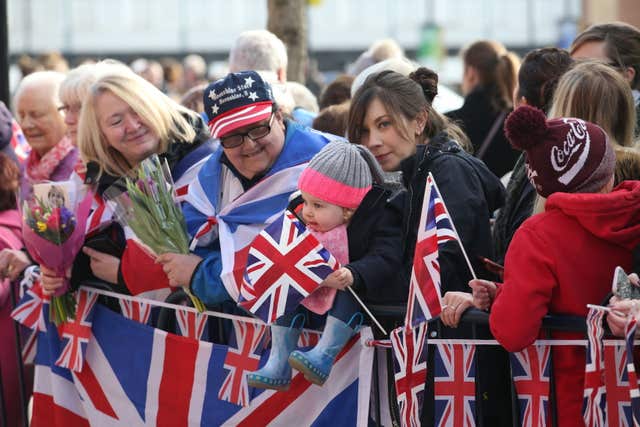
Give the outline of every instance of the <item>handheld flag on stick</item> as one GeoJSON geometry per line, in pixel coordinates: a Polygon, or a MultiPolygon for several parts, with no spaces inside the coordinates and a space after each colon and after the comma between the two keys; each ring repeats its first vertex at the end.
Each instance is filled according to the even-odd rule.
{"type": "MultiPolygon", "coordinates": [[[[252,242],[249,249],[245,280],[241,285],[241,301],[239,305],[263,320],[267,323],[271,323],[284,314],[291,312],[303,299],[316,290],[325,278],[340,267],[339,263],[291,212],[287,211],[282,216],[264,229],[252,242]]],[[[379,323],[351,288],[347,288],[379,328],[386,334],[379,323]]]]}
{"type": "Polygon", "coordinates": [[[474,280],[476,276],[453,223],[438,189],[433,176],[429,173],[425,190],[415,249],[409,292],[407,311],[405,325],[415,325],[422,321],[437,317],[442,312],[441,295],[440,268],[438,257],[438,245],[451,240],[455,240],[459,243],[474,280]]]}

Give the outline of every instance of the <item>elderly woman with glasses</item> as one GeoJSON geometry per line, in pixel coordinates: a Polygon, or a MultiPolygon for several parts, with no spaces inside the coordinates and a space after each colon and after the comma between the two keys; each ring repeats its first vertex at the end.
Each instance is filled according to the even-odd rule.
{"type": "Polygon", "coordinates": [[[168,254],[161,255],[158,260],[163,266],[172,286],[187,286],[208,305],[219,304],[239,299],[238,279],[246,266],[247,246],[268,221],[286,209],[290,194],[296,189],[298,178],[304,166],[329,140],[329,136],[301,126],[284,118],[274,100],[272,89],[254,70],[230,74],[208,86],[204,93],[204,103],[211,135],[220,140],[220,146],[202,167],[195,182],[190,186],[184,210],[189,232],[194,237],[195,253],[190,255],[168,254]]]}

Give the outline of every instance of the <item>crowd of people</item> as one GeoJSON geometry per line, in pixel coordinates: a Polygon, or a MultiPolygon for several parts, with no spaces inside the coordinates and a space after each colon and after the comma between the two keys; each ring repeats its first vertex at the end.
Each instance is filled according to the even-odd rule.
{"type": "MultiPolygon", "coordinates": [[[[248,377],[252,387],[287,389],[293,367],[320,386],[329,375],[334,358],[367,317],[346,287],[350,287],[367,305],[406,305],[428,173],[436,182],[461,241],[441,243],[438,254],[443,308],[438,327],[432,321],[430,337],[470,338],[471,327],[460,323],[463,313],[471,307],[490,311],[490,325],[477,335],[496,338],[504,348],[479,349],[478,387],[483,398],[484,425],[511,425],[510,382],[507,351],[524,350],[539,336],[542,318],[548,313],[586,316],[588,304],[610,304],[608,292],[616,265],[638,274],[640,265],[640,29],[618,22],[590,27],[577,37],[569,51],[548,47],[532,50],[521,60],[497,41],[479,40],[463,50],[462,107],[444,112],[437,104],[442,89],[435,71],[413,64],[393,40],[378,41],[316,98],[307,87],[287,80],[287,47],[273,34],[265,30],[247,31],[238,37],[229,54],[229,73],[208,84],[203,59],[191,54],[181,64],[162,64],[140,59],[128,66],[111,60],[83,64],[71,70],[41,70],[31,62],[32,72],[21,80],[14,95],[14,117],[0,104],[0,276],[4,279],[0,294],[0,330],[11,328],[9,290],[35,262],[20,242],[18,204],[36,182],[80,178],[96,195],[85,245],[66,278],[40,266],[43,291],[52,295],[70,278],[72,288],[99,281],[115,292],[138,295],[152,282],[156,292],[144,296],[160,299],[179,287],[187,287],[211,309],[236,313],[239,290],[225,260],[236,255],[222,235],[221,227],[260,230],[273,216],[290,208],[342,264],[295,312],[286,314],[271,326],[272,348],[268,363],[248,377]],[[154,258],[112,219],[104,192],[153,153],[167,160],[174,182],[188,189],[182,205],[193,249],[189,254],[165,253],[154,258]],[[305,353],[294,348],[302,326],[327,321],[318,345],[305,353]],[[22,161],[12,150],[10,141],[21,131],[32,150],[22,161]],[[269,187],[276,178],[282,185],[276,195],[269,187]]],[[[553,349],[559,426],[581,425],[583,367],[575,361],[586,357],[582,346],[553,349]]],[[[10,361],[15,351],[10,339],[0,345],[0,359],[5,396],[15,396],[16,377],[10,361]]],[[[615,314],[607,316],[611,331],[619,335],[635,304],[614,298],[615,314]]],[[[15,399],[8,404],[10,419],[19,420],[15,399]]]]}

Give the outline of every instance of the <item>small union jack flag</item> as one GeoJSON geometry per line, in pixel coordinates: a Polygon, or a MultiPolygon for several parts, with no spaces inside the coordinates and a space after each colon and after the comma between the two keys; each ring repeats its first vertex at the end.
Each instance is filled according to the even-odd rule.
{"type": "Polygon", "coordinates": [[[256,353],[266,329],[266,325],[252,323],[234,320],[232,320],[236,345],[234,346],[230,343],[224,362],[224,368],[229,371],[218,393],[218,398],[242,406],[248,406],[250,402],[249,389],[246,377],[247,372],[252,372],[258,369],[260,360],[260,355],[256,353]]]}
{"type": "Polygon", "coordinates": [[[193,339],[200,340],[205,330],[207,324],[208,316],[203,313],[197,313],[188,310],[176,309],[176,321],[182,336],[188,337],[193,339]]]}
{"type": "Polygon", "coordinates": [[[626,355],[626,347],[623,345],[608,345],[604,347],[605,373],[605,379],[607,400],[607,421],[610,426],[630,427],[634,426],[631,411],[631,405],[629,393],[629,385],[626,367],[627,362],[626,355]]]}
{"type": "Polygon", "coordinates": [[[439,315],[441,311],[441,293],[440,270],[438,258],[438,245],[451,240],[459,240],[452,221],[447,212],[444,202],[439,193],[433,177],[429,172],[426,185],[417,237],[409,291],[408,303],[405,321],[406,325],[415,325],[424,320],[430,319],[439,315]]]}
{"type": "Polygon", "coordinates": [[[519,352],[510,354],[512,376],[516,391],[518,400],[520,425],[524,427],[543,427],[549,424],[550,360],[550,346],[534,344],[519,352]]]}
{"type": "Polygon", "coordinates": [[[393,330],[390,336],[393,349],[396,393],[401,415],[400,419],[402,426],[420,427],[420,415],[423,401],[427,370],[427,322],[422,322],[416,328],[406,327],[400,327],[393,330]]]}
{"type": "Polygon", "coordinates": [[[72,370],[72,371],[81,372],[84,364],[84,355],[87,344],[91,338],[92,328],[93,309],[98,297],[97,294],[80,289],[76,293],[77,304],[75,318],[61,324],[58,329],[59,334],[64,345],[59,358],[56,360],[55,365],[72,370]]]}
{"type": "Polygon", "coordinates": [[[629,394],[631,402],[632,413],[634,425],[640,425],[640,392],[638,388],[638,380],[634,365],[633,356],[634,342],[637,323],[635,316],[629,316],[630,318],[625,328],[627,361],[626,367],[629,384],[629,394]]]}
{"type": "Polygon", "coordinates": [[[13,149],[20,164],[24,164],[29,156],[31,150],[31,146],[28,143],[21,128],[14,118],[12,121],[12,137],[10,143],[13,149]]]}
{"type": "Polygon", "coordinates": [[[267,323],[271,323],[284,314],[290,312],[322,282],[328,275],[340,266],[335,259],[291,212],[287,211],[282,217],[265,228],[254,240],[250,246],[246,271],[247,279],[243,285],[241,294],[245,301],[240,303],[241,306],[253,313],[267,323]]]}
{"type": "MultiPolygon", "coordinates": [[[[39,274],[33,270],[29,273],[32,277],[28,280],[32,281],[31,286],[26,289],[22,298],[16,307],[11,313],[11,317],[18,322],[28,328],[38,331],[46,331],[46,320],[45,316],[44,305],[50,303],[50,296],[44,294],[39,278],[39,274]],[[37,277],[32,276],[37,275],[37,277]]],[[[27,280],[26,278],[23,283],[27,280]]]]}
{"type": "Polygon", "coordinates": [[[151,314],[151,307],[149,304],[137,301],[127,300],[121,299],[119,302],[121,309],[122,315],[127,318],[143,324],[147,324],[151,314]]]}
{"type": "Polygon", "coordinates": [[[475,426],[475,345],[456,343],[451,344],[445,343],[437,343],[436,347],[434,364],[435,425],[439,427],[452,426],[475,426]]]}
{"type": "Polygon", "coordinates": [[[604,377],[604,358],[602,338],[604,332],[602,322],[605,311],[594,308],[590,308],[586,321],[587,325],[587,334],[588,342],[586,354],[586,360],[584,382],[584,395],[582,413],[586,426],[603,427],[606,423],[606,393],[604,377]]]}

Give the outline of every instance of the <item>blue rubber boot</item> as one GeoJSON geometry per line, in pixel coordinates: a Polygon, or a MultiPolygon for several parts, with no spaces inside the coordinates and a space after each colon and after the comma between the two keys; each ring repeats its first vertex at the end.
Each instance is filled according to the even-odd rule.
{"type": "Polygon", "coordinates": [[[328,315],[323,333],[317,345],[309,351],[304,352],[296,350],[292,352],[289,358],[289,364],[295,369],[301,372],[308,381],[318,385],[323,385],[327,379],[331,371],[333,363],[336,357],[350,339],[357,332],[350,325],[356,316],[360,316],[360,322],[358,326],[362,323],[362,313],[355,313],[347,324],[335,317],[328,315]]]}
{"type": "Polygon", "coordinates": [[[289,327],[271,324],[271,351],[265,365],[260,369],[247,375],[248,386],[257,388],[279,390],[288,390],[291,382],[292,371],[290,366],[287,361],[289,354],[296,348],[298,340],[302,330],[302,323],[304,323],[304,316],[299,314],[294,317],[289,327]],[[298,319],[303,319],[299,327],[294,327],[298,319]]]}

